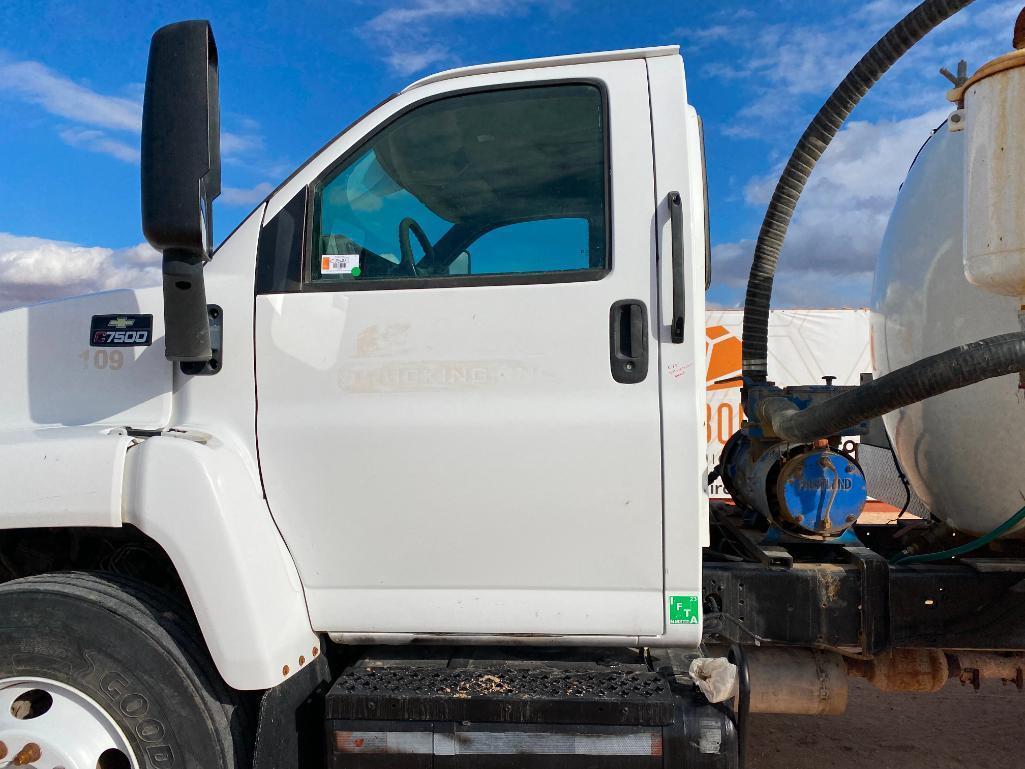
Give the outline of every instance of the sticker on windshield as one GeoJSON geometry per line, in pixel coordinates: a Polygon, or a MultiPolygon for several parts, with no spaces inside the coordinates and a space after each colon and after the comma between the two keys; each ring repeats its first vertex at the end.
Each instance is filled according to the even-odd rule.
{"type": "Polygon", "coordinates": [[[321,259],[321,275],[347,275],[360,276],[360,258],[358,254],[344,254],[342,255],[323,255],[321,259]]]}

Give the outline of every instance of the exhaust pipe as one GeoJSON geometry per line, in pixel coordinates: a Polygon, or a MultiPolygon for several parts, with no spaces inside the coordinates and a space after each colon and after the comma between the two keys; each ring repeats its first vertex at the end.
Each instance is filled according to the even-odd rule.
{"type": "MultiPolygon", "coordinates": [[[[890,693],[936,693],[953,677],[978,689],[982,680],[1011,683],[1025,690],[1025,654],[1006,652],[956,651],[937,649],[894,649],[869,659],[845,657],[836,652],[816,649],[760,646],[744,648],[743,659],[747,669],[749,713],[800,715],[842,715],[848,704],[849,678],[862,678],[880,691],[890,693]]],[[[723,702],[738,696],[738,669],[726,660],[726,647],[710,646],[705,648],[709,656],[693,661],[690,667],[690,676],[710,701],[723,702]]]]}

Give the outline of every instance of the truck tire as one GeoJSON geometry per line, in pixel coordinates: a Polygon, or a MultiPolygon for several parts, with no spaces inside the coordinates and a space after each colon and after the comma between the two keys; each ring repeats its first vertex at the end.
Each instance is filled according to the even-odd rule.
{"type": "Polygon", "coordinates": [[[0,754],[0,764],[22,755],[22,764],[69,769],[172,769],[195,768],[238,769],[245,766],[248,738],[246,713],[238,694],[224,684],[213,666],[187,605],[138,581],[103,573],[67,572],[20,579],[0,585],[0,754]]]}

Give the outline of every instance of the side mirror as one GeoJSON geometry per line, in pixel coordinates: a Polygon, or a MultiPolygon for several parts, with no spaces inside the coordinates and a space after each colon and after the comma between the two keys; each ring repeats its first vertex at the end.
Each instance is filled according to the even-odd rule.
{"type": "Polygon", "coordinates": [[[146,82],[142,125],[141,176],[142,222],[144,235],[151,245],[162,253],[166,358],[173,361],[206,361],[212,358],[203,269],[210,257],[212,245],[212,201],[221,193],[220,132],[217,50],[209,22],[200,20],[176,23],[160,28],[152,38],[146,82]]]}

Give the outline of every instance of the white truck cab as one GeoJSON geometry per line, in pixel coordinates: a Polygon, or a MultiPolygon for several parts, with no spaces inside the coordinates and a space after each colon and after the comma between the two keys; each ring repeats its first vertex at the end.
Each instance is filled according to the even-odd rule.
{"type": "Polygon", "coordinates": [[[699,122],[686,97],[683,67],[676,46],[493,64],[454,70],[417,81],[354,123],[284,182],[217,248],[204,272],[216,351],[214,365],[166,361],[160,290],[119,291],[0,313],[6,360],[29,370],[0,405],[4,484],[19,491],[0,500],[0,526],[135,526],[167,551],[181,577],[222,677],[238,689],[265,689],[296,672],[322,632],[341,643],[404,643],[438,637],[480,643],[529,638],[531,643],[696,646],[700,640],[701,545],[707,540],[702,364],[706,237],[699,122]],[[95,339],[96,318],[115,325],[95,339]],[[674,313],[682,317],[682,333],[673,339],[674,313]]]}

